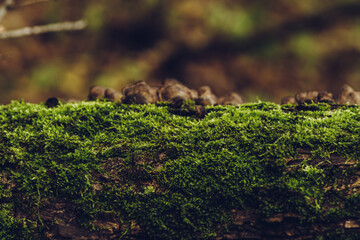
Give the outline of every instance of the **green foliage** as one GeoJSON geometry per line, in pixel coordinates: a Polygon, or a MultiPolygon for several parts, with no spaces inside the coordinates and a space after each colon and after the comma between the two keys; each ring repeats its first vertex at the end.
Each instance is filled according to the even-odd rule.
{"type": "Polygon", "coordinates": [[[46,89],[50,90],[54,90],[58,86],[62,79],[62,74],[63,70],[61,66],[61,65],[54,63],[50,64],[45,64],[37,68],[32,72],[32,76],[31,78],[34,83],[39,86],[43,86],[46,89]]]}
{"type": "Polygon", "coordinates": [[[89,28],[93,31],[98,32],[99,32],[104,25],[104,6],[103,6],[100,4],[93,4],[95,5],[91,5],[86,9],[85,16],[87,20],[89,28]]]}
{"type": "MultiPolygon", "coordinates": [[[[126,236],[139,225],[146,239],[208,239],[216,236],[216,230],[219,225],[231,224],[232,210],[256,209],[255,213],[263,217],[276,213],[286,211],[302,215],[304,225],[318,220],[331,222],[349,217],[356,218],[360,216],[359,195],[333,191],[342,184],[337,181],[337,176],[348,175],[350,180],[356,169],[341,170],[323,165],[312,166],[305,160],[288,170],[285,162],[285,158],[296,158],[298,148],[311,150],[312,158],[321,158],[328,162],[331,153],[359,160],[360,150],[358,146],[360,107],[346,107],[333,110],[324,105],[317,105],[318,111],[295,110],[292,106],[283,106],[262,102],[239,106],[221,106],[207,107],[208,114],[200,120],[193,114],[172,114],[173,109],[169,104],[149,105],[128,105],[99,101],[62,104],[56,108],[49,109],[44,106],[17,101],[5,106],[0,106],[0,166],[4,173],[0,177],[0,199],[11,199],[12,205],[1,204],[0,217],[0,234],[17,233],[11,239],[27,239],[41,232],[43,225],[40,210],[46,208],[53,199],[63,199],[77,206],[75,214],[82,225],[95,228],[93,221],[109,213],[122,225],[122,234],[126,236]],[[12,214],[15,208],[26,216],[26,220],[15,218],[12,214]]],[[[185,102],[180,111],[194,111],[192,102],[185,102]]]]}
{"type": "Polygon", "coordinates": [[[214,30],[231,37],[236,38],[247,36],[253,32],[254,28],[254,20],[252,14],[251,16],[251,11],[244,11],[244,9],[238,6],[234,7],[234,6],[229,7],[220,3],[211,3],[213,4],[208,4],[207,8],[207,12],[209,17],[208,20],[209,24],[214,30]]]}
{"type": "Polygon", "coordinates": [[[30,239],[34,239],[31,234],[32,227],[30,223],[31,222],[26,223],[25,219],[18,219],[13,217],[11,213],[11,210],[12,206],[4,204],[0,204],[0,239],[30,239]]]}

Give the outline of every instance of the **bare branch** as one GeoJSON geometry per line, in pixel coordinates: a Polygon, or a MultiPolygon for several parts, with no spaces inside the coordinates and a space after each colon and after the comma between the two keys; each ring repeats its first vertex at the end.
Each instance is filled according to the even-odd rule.
{"type": "Polygon", "coordinates": [[[5,0],[3,4],[0,7],[0,23],[6,14],[7,12],[7,11],[13,7],[14,3],[14,1],[12,0],[5,0]]]}
{"type": "Polygon", "coordinates": [[[15,4],[14,7],[15,8],[25,7],[31,5],[44,2],[48,2],[52,0],[26,0],[18,4],[15,4]]]}
{"type": "Polygon", "coordinates": [[[40,34],[49,32],[70,31],[76,31],[84,29],[87,25],[86,21],[84,20],[77,20],[79,21],[71,22],[69,21],[50,24],[38,26],[26,27],[7,31],[0,33],[0,39],[14,38],[32,35],[40,34]]]}

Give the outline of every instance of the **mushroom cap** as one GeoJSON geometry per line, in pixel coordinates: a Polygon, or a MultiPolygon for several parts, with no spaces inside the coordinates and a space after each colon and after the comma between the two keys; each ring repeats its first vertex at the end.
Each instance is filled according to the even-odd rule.
{"type": "Polygon", "coordinates": [[[203,85],[205,86],[201,86],[198,90],[199,95],[202,96],[200,95],[204,94],[212,93],[212,91],[210,87],[211,86],[203,85]]]}
{"type": "Polygon", "coordinates": [[[199,96],[200,97],[196,98],[196,103],[200,105],[214,105],[216,104],[218,100],[216,96],[212,93],[211,88],[208,86],[201,86],[198,90],[199,96]]]}
{"type": "Polygon", "coordinates": [[[345,84],[341,89],[338,98],[338,103],[341,104],[360,104],[359,93],[355,91],[354,90],[352,87],[347,84],[345,84]]]}
{"type": "Polygon", "coordinates": [[[122,89],[123,95],[123,102],[128,104],[132,103],[137,104],[142,104],[155,103],[158,101],[157,92],[157,88],[149,86],[145,81],[139,81],[135,83],[125,87],[122,89]]]}
{"type": "Polygon", "coordinates": [[[334,102],[333,95],[332,93],[325,91],[320,91],[318,95],[318,102],[332,103],[334,102]]]}
{"type": "Polygon", "coordinates": [[[294,96],[285,96],[287,97],[283,97],[281,100],[281,104],[295,104],[297,103],[294,96]]]}
{"type": "Polygon", "coordinates": [[[96,85],[92,85],[89,89],[89,93],[88,98],[90,100],[95,100],[101,98],[103,98],[105,95],[105,88],[101,86],[96,85]]]}
{"type": "Polygon", "coordinates": [[[105,98],[106,98],[114,102],[118,102],[121,101],[122,94],[119,92],[113,89],[109,88],[108,87],[105,91],[105,98]]]}
{"type": "Polygon", "coordinates": [[[233,92],[230,93],[225,95],[219,98],[218,103],[221,105],[239,105],[244,103],[244,101],[241,95],[237,93],[233,92]]]}
{"type": "Polygon", "coordinates": [[[196,90],[192,89],[189,88],[184,85],[175,79],[166,79],[163,86],[158,90],[158,94],[160,102],[161,101],[170,101],[175,98],[180,98],[184,100],[193,99],[197,98],[198,94],[196,90]]]}
{"type": "Polygon", "coordinates": [[[315,91],[312,90],[308,91],[300,92],[296,94],[295,95],[295,99],[298,104],[310,103],[312,102],[317,103],[318,101],[318,91],[315,91]]]}
{"type": "Polygon", "coordinates": [[[45,103],[45,105],[49,108],[55,107],[59,105],[60,103],[58,98],[54,97],[51,97],[47,99],[45,103]]]}

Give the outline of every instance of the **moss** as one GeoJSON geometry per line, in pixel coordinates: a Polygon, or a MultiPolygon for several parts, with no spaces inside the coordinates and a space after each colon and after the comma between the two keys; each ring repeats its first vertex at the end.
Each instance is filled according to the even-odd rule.
{"type": "Polygon", "coordinates": [[[3,239],[33,239],[31,232],[34,228],[33,224],[25,219],[21,219],[15,218],[11,215],[13,215],[12,211],[13,207],[12,204],[2,204],[0,210],[0,238],[3,239]]]}
{"type": "MultiPolygon", "coordinates": [[[[359,194],[335,191],[342,184],[337,180],[346,173],[350,182],[359,165],[342,170],[324,164],[334,154],[358,161],[360,157],[360,149],[358,143],[360,136],[360,107],[343,106],[335,109],[329,105],[310,105],[308,109],[300,109],[290,105],[281,106],[264,102],[235,106],[221,106],[207,107],[207,115],[202,119],[197,118],[191,102],[184,103],[180,110],[189,114],[174,114],[170,104],[148,105],[127,105],[101,101],[61,104],[55,108],[15,101],[8,105],[0,107],[0,166],[2,170],[0,192],[1,199],[9,199],[10,204],[0,201],[1,221],[15,224],[1,225],[0,234],[19,229],[18,234],[40,238],[44,227],[41,211],[49,206],[49,202],[62,199],[75,206],[74,212],[79,223],[90,228],[95,220],[108,216],[120,223],[124,238],[139,226],[145,239],[207,239],[216,237],[218,226],[231,224],[232,210],[256,209],[255,213],[259,216],[266,217],[284,210],[302,215],[304,225],[319,221],[336,222],[348,217],[357,219],[360,215],[359,194]],[[311,157],[288,169],[285,159],[299,157],[298,148],[310,150],[311,157]],[[324,160],[314,167],[308,162],[317,157],[324,160]],[[26,220],[13,217],[15,209],[26,216],[26,220]],[[23,224],[31,221],[34,225],[23,224]]],[[[22,239],[15,235],[7,239],[22,239]]]]}

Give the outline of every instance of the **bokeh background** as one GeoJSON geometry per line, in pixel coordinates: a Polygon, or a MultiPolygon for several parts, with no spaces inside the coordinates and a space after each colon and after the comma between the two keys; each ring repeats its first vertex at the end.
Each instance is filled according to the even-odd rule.
{"type": "MultiPolygon", "coordinates": [[[[160,85],[166,77],[176,78],[192,88],[197,88],[203,85],[210,85],[218,96],[230,91],[236,91],[243,95],[247,101],[261,100],[279,102],[282,97],[304,90],[327,90],[336,94],[345,82],[360,91],[360,4],[359,0],[204,0],[53,0],[11,9],[1,23],[1,27],[9,30],[27,26],[40,25],[65,21],[87,20],[89,26],[82,31],[52,33],[0,40],[0,104],[6,104],[15,99],[24,99],[29,102],[41,102],[52,96],[67,98],[85,99],[89,86],[96,84],[120,90],[124,86],[139,80],[145,80],[154,85],[160,85]]],[[[18,0],[17,3],[29,3],[34,0],[18,0]]]]}

